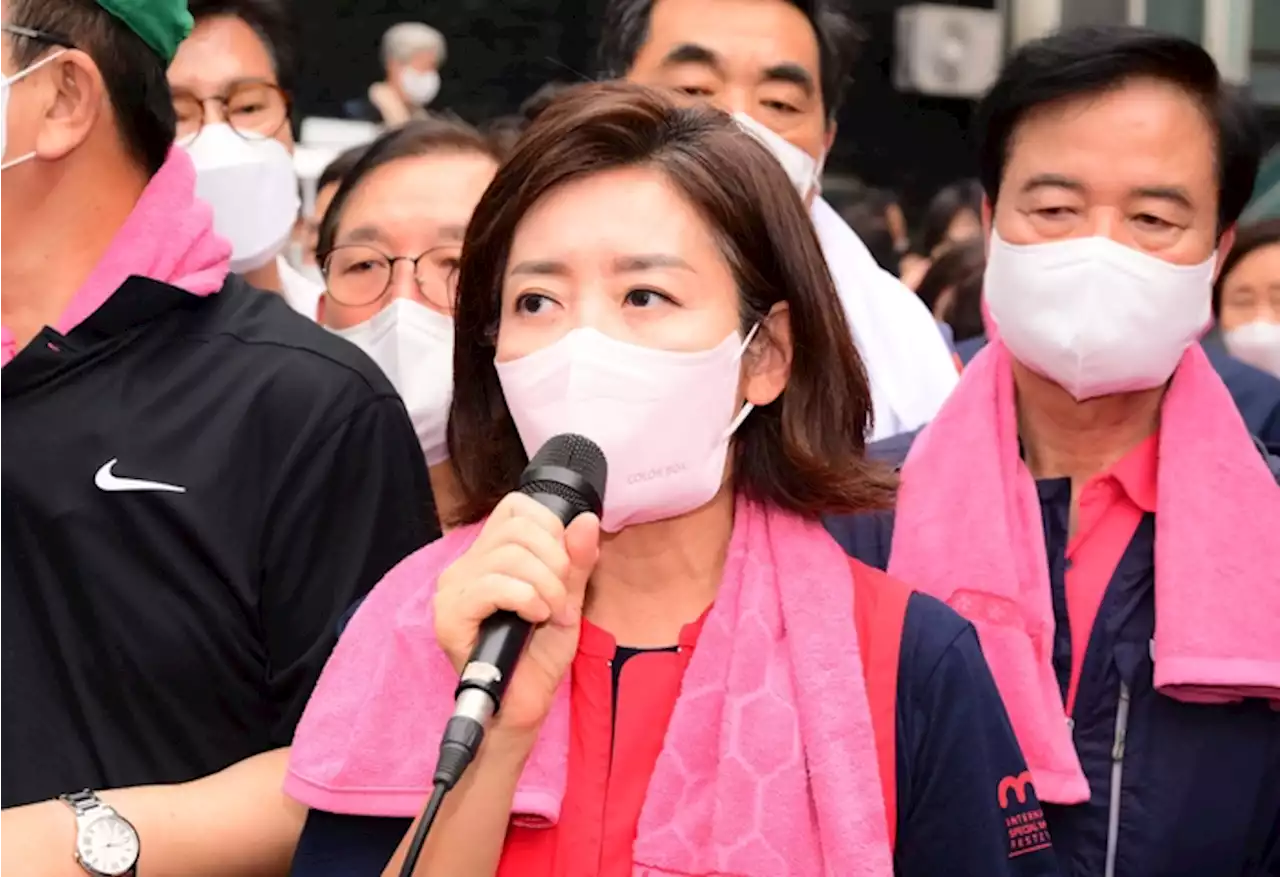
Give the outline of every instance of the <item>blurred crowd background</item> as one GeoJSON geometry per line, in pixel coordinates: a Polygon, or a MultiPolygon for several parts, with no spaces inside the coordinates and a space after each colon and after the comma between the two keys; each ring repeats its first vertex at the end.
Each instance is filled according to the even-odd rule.
{"type": "MultiPolygon", "coordinates": [[[[864,186],[894,191],[913,229],[923,223],[929,202],[944,185],[974,174],[974,157],[968,134],[972,107],[994,77],[1006,50],[1057,27],[1122,22],[1145,24],[1204,43],[1228,77],[1246,86],[1262,108],[1269,146],[1280,142],[1280,3],[1270,0],[956,0],[923,4],[900,0],[860,0],[855,9],[863,36],[839,119],[839,134],[826,163],[825,193],[856,195],[864,186]],[[929,20],[913,34],[902,24],[923,7],[929,20]]],[[[575,82],[598,75],[595,53],[603,4],[592,0],[395,0],[293,0],[299,69],[306,73],[291,84],[297,118],[345,116],[344,108],[382,74],[378,47],[385,30],[402,21],[423,21],[440,31],[448,43],[439,92],[430,107],[452,111],[475,125],[516,111],[521,103],[547,82],[575,82]]],[[[1280,179],[1280,170],[1273,158],[1271,176],[1280,179]]]]}

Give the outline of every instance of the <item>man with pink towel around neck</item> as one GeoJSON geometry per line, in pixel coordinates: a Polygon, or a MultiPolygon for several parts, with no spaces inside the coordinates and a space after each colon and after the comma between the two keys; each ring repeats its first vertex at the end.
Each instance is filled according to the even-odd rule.
{"type": "Polygon", "coordinates": [[[1131,27],[1069,31],[1029,45],[1015,54],[979,108],[980,165],[989,248],[984,290],[992,343],[972,361],[958,388],[907,454],[894,521],[831,521],[828,526],[854,555],[887,566],[890,571],[948,603],[974,623],[1029,765],[1064,872],[1075,877],[1256,877],[1280,873],[1280,499],[1275,476],[1197,341],[1210,322],[1211,287],[1255,178],[1259,148],[1255,122],[1199,45],[1131,27]]]}
{"type": "Polygon", "coordinates": [[[305,814],[280,792],[294,725],[333,643],[341,614],[394,564],[437,534],[422,453],[404,406],[382,372],[359,351],[228,272],[232,248],[214,232],[212,209],[195,197],[196,171],[187,153],[174,148],[175,112],[164,70],[192,23],[184,0],[3,0],[0,44],[3,60],[2,142],[3,490],[3,874],[53,877],[89,874],[199,875],[271,874],[286,871],[305,814]]]}

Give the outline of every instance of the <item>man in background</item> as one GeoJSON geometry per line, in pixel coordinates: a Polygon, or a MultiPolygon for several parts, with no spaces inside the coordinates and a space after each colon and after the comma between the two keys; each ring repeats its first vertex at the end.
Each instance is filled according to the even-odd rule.
{"type": "Polygon", "coordinates": [[[365,98],[348,102],[346,109],[351,118],[380,123],[389,128],[399,126],[412,119],[426,118],[426,109],[438,96],[441,83],[439,71],[447,57],[444,36],[437,30],[421,22],[403,22],[388,29],[382,38],[381,57],[385,74],[384,79],[371,85],[365,98]]]}
{"type": "Polygon", "coordinates": [[[786,169],[809,210],[871,383],[874,418],[872,438],[878,439],[918,428],[931,419],[957,381],[957,369],[939,327],[913,293],[877,264],[868,249],[819,195],[822,164],[836,137],[836,118],[852,61],[856,31],[848,16],[825,3],[802,3],[789,0],[609,0],[604,13],[599,55],[605,74],[678,92],[693,100],[708,101],[731,113],[768,146],[786,169]]]}
{"type": "Polygon", "coordinates": [[[294,142],[289,110],[295,66],[291,22],[281,0],[192,0],[190,10],[196,24],[190,36],[182,43],[167,72],[177,119],[178,142],[190,153],[198,172],[197,195],[214,208],[216,231],[232,243],[232,270],[260,289],[281,294],[293,309],[313,320],[322,287],[299,273],[283,256],[299,213],[300,201],[292,157],[294,142]]]}
{"type": "MultiPolygon", "coordinates": [[[[325,280],[316,254],[319,231],[325,215],[342,182],[356,165],[367,149],[367,144],[346,149],[326,165],[317,180],[315,197],[309,214],[304,211],[295,230],[295,255],[292,261],[300,273],[323,291],[325,280]]],[[[315,318],[318,312],[312,311],[308,316],[315,318]]]]}
{"type": "Polygon", "coordinates": [[[993,338],[968,367],[954,394],[909,450],[894,513],[828,519],[828,527],[847,550],[948,603],[973,622],[1030,768],[1055,850],[1068,877],[1183,877],[1280,874],[1280,575],[1275,536],[1280,516],[1279,468],[1257,446],[1198,340],[1210,318],[1213,281],[1229,251],[1257,169],[1260,136],[1256,116],[1201,46],[1179,37],[1126,26],[1064,30],[1015,51],[975,114],[987,255],[983,288],[993,338]]]}
{"type": "Polygon", "coordinates": [[[186,152],[173,148],[177,120],[164,72],[192,23],[183,0],[5,0],[0,6],[0,50],[6,89],[0,253],[3,330],[3,630],[2,787],[3,874],[132,873],[142,855],[146,874],[280,873],[287,867],[303,816],[279,791],[292,730],[336,638],[339,619],[392,565],[438,534],[422,453],[402,401],[368,357],[229,272],[232,248],[214,232],[212,212],[196,198],[196,172],[186,152]]]}

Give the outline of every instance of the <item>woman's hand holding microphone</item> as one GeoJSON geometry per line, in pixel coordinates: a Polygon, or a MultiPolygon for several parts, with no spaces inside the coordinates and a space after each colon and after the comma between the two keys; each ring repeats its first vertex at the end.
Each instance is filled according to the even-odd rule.
{"type": "MultiPolygon", "coordinates": [[[[535,625],[476,758],[442,806],[414,874],[437,873],[494,874],[499,863],[517,782],[559,686],[577,651],[586,585],[599,554],[599,520],[592,513],[580,514],[565,528],[555,513],[526,494],[511,493],[494,509],[473,545],[439,576],[434,601],[435,637],[459,674],[475,649],[483,621],[499,610],[511,611],[535,625]]],[[[400,874],[421,820],[414,825],[383,872],[384,877],[400,874]]]]}
{"type": "Polygon", "coordinates": [[[480,624],[497,610],[508,610],[537,625],[511,679],[491,731],[501,734],[532,737],[545,719],[557,690],[577,651],[585,589],[599,554],[599,521],[593,514],[581,514],[565,528],[551,511],[526,495],[512,492],[495,509],[471,547],[440,575],[434,601],[435,635],[456,670],[461,672],[476,645],[480,624]]]}

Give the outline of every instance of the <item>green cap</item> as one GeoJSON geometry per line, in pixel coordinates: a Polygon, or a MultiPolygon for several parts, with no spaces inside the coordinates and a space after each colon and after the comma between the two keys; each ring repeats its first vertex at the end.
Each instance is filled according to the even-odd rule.
{"type": "Polygon", "coordinates": [[[185,0],[95,0],[99,5],[129,28],[163,59],[166,65],[170,64],[179,45],[190,33],[194,23],[185,0]]]}

